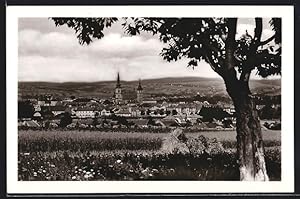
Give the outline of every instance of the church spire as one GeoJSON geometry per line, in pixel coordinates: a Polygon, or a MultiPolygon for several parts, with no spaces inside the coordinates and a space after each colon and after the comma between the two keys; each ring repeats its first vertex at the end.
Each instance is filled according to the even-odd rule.
{"type": "Polygon", "coordinates": [[[120,76],[118,71],[117,76],[117,83],[116,88],[120,88],[121,87],[120,80],[120,76]]]}
{"type": "Polygon", "coordinates": [[[141,85],[141,79],[139,79],[139,82],[137,90],[143,90],[142,86],[141,85]]]}

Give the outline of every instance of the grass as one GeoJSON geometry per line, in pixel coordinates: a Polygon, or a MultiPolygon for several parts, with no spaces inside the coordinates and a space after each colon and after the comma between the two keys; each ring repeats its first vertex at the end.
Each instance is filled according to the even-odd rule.
{"type": "MultiPolygon", "coordinates": [[[[92,180],[239,180],[239,172],[236,157],[235,150],[222,150],[212,154],[192,152],[187,154],[177,153],[176,152],[170,153],[162,152],[161,147],[166,133],[134,133],[83,131],[19,131],[19,143],[18,170],[19,180],[92,180]]],[[[263,134],[265,139],[266,153],[266,165],[271,180],[281,180],[281,165],[280,132],[264,131],[263,134]]],[[[225,149],[235,149],[235,132],[231,132],[209,131],[211,132],[188,133],[187,136],[197,137],[201,134],[209,138],[217,138],[221,143],[225,149]]]]}
{"type": "Polygon", "coordinates": [[[48,152],[64,150],[73,151],[90,151],[97,150],[101,151],[108,150],[158,150],[161,146],[162,141],[160,137],[150,133],[127,133],[129,134],[119,133],[92,132],[86,131],[19,131],[19,137],[18,150],[21,152],[36,152],[41,151],[48,152]]]}
{"type": "MultiPolygon", "coordinates": [[[[216,138],[220,141],[236,141],[236,131],[202,131],[198,133],[186,133],[186,135],[190,136],[197,137],[200,135],[202,135],[208,138],[216,138]]],[[[281,131],[275,130],[262,130],[263,140],[266,141],[281,141],[281,131]]]]}

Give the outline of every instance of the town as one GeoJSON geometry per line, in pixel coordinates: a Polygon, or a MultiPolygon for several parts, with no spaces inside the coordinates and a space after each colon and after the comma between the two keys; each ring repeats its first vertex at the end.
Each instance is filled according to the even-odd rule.
{"type": "MultiPolygon", "coordinates": [[[[18,125],[19,129],[53,129],[57,128],[64,129],[132,129],[160,129],[160,130],[178,127],[178,126],[188,128],[191,130],[233,130],[235,127],[235,112],[233,104],[221,102],[211,103],[196,96],[193,100],[174,100],[163,98],[145,98],[141,79],[136,86],[136,98],[132,100],[125,99],[123,95],[123,90],[120,79],[120,76],[118,72],[115,89],[112,92],[112,97],[108,99],[99,99],[73,96],[69,98],[59,99],[52,95],[43,95],[36,98],[32,97],[20,98],[18,105],[18,125]]],[[[263,122],[263,127],[276,130],[280,129],[281,122],[280,121],[281,110],[280,101],[278,103],[274,100],[266,99],[262,100],[263,97],[257,97],[257,110],[259,111],[261,119],[265,119],[269,122],[263,122]]]]}

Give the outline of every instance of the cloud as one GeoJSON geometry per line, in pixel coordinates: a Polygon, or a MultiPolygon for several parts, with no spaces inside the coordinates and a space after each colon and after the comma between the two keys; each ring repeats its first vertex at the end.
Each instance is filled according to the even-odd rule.
{"type": "Polygon", "coordinates": [[[108,33],[102,40],[95,40],[90,46],[80,46],[74,34],[70,33],[52,31],[47,33],[31,29],[24,29],[19,31],[19,81],[55,81],[59,82],[68,81],[93,81],[110,80],[115,79],[116,72],[120,71],[124,80],[131,80],[163,77],[170,76],[201,76],[218,77],[207,64],[203,63],[195,70],[186,67],[188,62],[185,58],[176,62],[167,63],[159,54],[164,45],[158,39],[149,37],[137,36],[125,36],[119,33],[108,33]]]}
{"type": "Polygon", "coordinates": [[[77,39],[74,34],[69,34],[58,32],[42,33],[35,30],[27,29],[19,32],[19,54],[22,55],[33,55],[31,54],[47,57],[53,56],[58,57],[63,57],[74,58],[79,56],[88,57],[92,57],[93,56],[97,58],[101,57],[106,58],[110,57],[127,58],[149,55],[150,54],[154,55],[158,55],[163,45],[158,40],[154,39],[145,39],[140,36],[123,36],[119,34],[114,33],[108,34],[102,39],[96,40],[88,46],[82,46],[78,43],[77,39]]]}
{"type": "Polygon", "coordinates": [[[92,43],[89,49],[89,53],[96,54],[96,56],[107,57],[130,58],[151,55],[158,55],[163,46],[159,40],[153,39],[145,39],[140,36],[123,36],[120,34],[112,33],[114,34],[109,34],[102,39],[96,41],[92,43]]]}
{"type": "MultiPolygon", "coordinates": [[[[182,59],[176,62],[165,62],[159,54],[164,45],[156,37],[143,35],[135,36],[123,35],[119,26],[106,31],[104,39],[96,40],[91,44],[87,46],[80,45],[73,31],[65,27],[57,28],[52,22],[47,19],[42,19],[36,20],[32,19],[24,20],[20,20],[19,27],[19,81],[55,81],[59,82],[68,81],[93,81],[110,80],[115,79],[116,73],[120,71],[122,79],[127,80],[131,80],[163,77],[170,76],[192,76],[219,77],[207,64],[202,61],[195,70],[187,67],[188,59],[182,59]]],[[[254,31],[254,24],[238,24],[238,35],[244,34],[246,29],[252,35],[254,31]]],[[[272,35],[272,30],[268,29],[263,29],[263,37],[268,37],[272,35]]]]}
{"type": "Polygon", "coordinates": [[[57,82],[72,81],[98,81],[111,80],[115,79],[116,73],[119,71],[123,80],[136,80],[140,78],[144,79],[153,78],[179,76],[194,76],[217,77],[216,75],[207,64],[203,63],[193,71],[191,68],[187,68],[187,61],[183,60],[175,62],[165,62],[160,56],[151,56],[139,57],[131,59],[125,59],[117,65],[109,59],[99,59],[91,61],[87,58],[71,58],[32,56],[19,56],[19,80],[22,81],[53,81],[57,82]]]}

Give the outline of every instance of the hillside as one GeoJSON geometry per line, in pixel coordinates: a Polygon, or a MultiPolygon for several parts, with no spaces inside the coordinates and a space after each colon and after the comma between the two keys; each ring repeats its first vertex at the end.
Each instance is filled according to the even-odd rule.
{"type": "MultiPolygon", "coordinates": [[[[165,96],[193,96],[198,93],[201,95],[227,95],[223,81],[221,79],[193,77],[172,77],[170,78],[152,79],[142,80],[142,86],[146,97],[165,96]]],[[[74,96],[81,97],[87,97],[108,98],[112,96],[113,94],[116,82],[114,81],[107,81],[103,82],[66,82],[62,83],[44,82],[19,82],[19,95],[32,95],[51,94],[55,96],[66,97],[74,96]]],[[[281,94],[281,79],[275,79],[273,80],[253,80],[250,82],[250,86],[253,93],[273,95],[281,94]]],[[[127,99],[132,99],[136,97],[135,90],[138,84],[138,81],[121,81],[124,97],[127,99]]]]}

